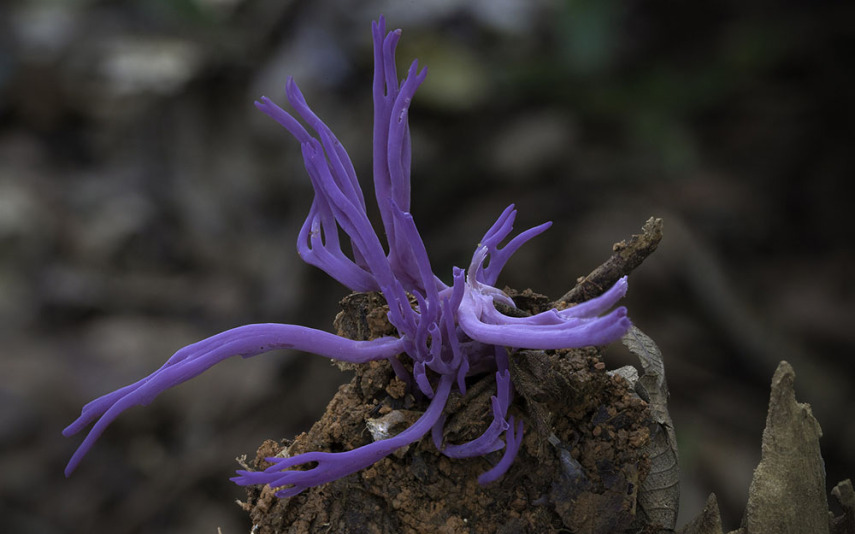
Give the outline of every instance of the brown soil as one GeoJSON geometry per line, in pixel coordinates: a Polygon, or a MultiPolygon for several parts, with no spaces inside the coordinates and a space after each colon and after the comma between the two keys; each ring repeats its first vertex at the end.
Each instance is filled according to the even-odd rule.
{"type": "MultiPolygon", "coordinates": [[[[512,356],[512,370],[516,393],[511,412],[525,421],[525,436],[518,457],[502,479],[481,487],[476,478],[501,458],[502,450],[482,458],[458,460],[447,458],[437,451],[429,436],[352,475],[284,500],[274,497],[275,488],[251,487],[244,508],[250,513],[254,533],[416,533],[619,532],[632,527],[634,532],[646,530],[636,515],[637,490],[649,471],[648,445],[650,416],[646,403],[637,396],[624,379],[607,373],[597,348],[556,351],[520,351],[512,356]]],[[[252,465],[260,470],[268,466],[265,457],[314,451],[348,451],[373,440],[365,423],[384,417],[401,421],[392,432],[404,429],[424,411],[427,401],[416,399],[395,375],[386,360],[356,367],[354,379],[339,388],[322,418],[308,431],[291,440],[263,442],[252,465]]],[[[453,393],[447,405],[446,440],[457,443],[476,438],[491,421],[490,398],[495,392],[494,376],[473,377],[465,397],[453,393]]],[[[342,301],[344,310],[335,321],[341,334],[361,340],[388,332],[382,298],[371,294],[354,294],[342,301]]],[[[537,313],[549,299],[527,292],[513,295],[520,306],[537,313]]]]}

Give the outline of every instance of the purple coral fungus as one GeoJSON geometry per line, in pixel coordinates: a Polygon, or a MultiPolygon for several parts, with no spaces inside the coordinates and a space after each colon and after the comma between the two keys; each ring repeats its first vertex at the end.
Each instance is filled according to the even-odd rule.
{"type": "Polygon", "coordinates": [[[383,17],[372,25],[374,45],[374,101],[373,168],[375,194],[386,238],[386,248],[367,217],[364,197],[348,155],[333,133],[310,109],[293,79],[287,80],[286,93],[290,105],[316,135],[312,134],[293,116],[265,97],[255,105],[287,129],[299,142],[316,197],[298,237],[297,250],[304,261],[321,269],[353,291],[380,291],[389,305],[388,319],[398,334],[367,341],[354,341],[319,330],[287,324],[254,324],[237,327],[178,350],[163,366],[145,378],[86,404],[80,417],[62,432],[67,437],[96,422],[67,465],[66,476],[71,473],[110,423],[128,407],[148,404],[160,393],[194,377],[224,359],[236,355],[247,358],[275,349],[290,348],[352,363],[389,359],[396,372],[430,399],[429,407],[415,423],[399,434],[343,453],[310,452],[287,458],[267,458],[273,464],[264,471],[238,471],[234,481],[239,485],[268,484],[285,498],[364,469],[399,448],[417,441],[430,432],[438,449],[451,458],[470,458],[505,449],[501,460],[478,478],[482,485],[499,479],[512,464],[522,440],[523,424],[507,414],[514,392],[508,367],[509,350],[518,349],[555,349],[607,344],[621,336],[631,326],[623,306],[608,312],[625,294],[628,285],[625,276],[601,296],[564,310],[553,310],[523,318],[506,316],[495,305],[515,306],[511,298],[494,286],[504,265],[521,245],[549,228],[549,222],[520,233],[501,246],[511,233],[516,213],[512,205],[505,209],[477,246],[467,272],[455,267],[450,286],[434,274],[410,210],[410,145],[408,116],[411,100],[427,73],[414,61],[400,84],[396,74],[395,51],[401,31],[386,32],[383,17]],[[466,376],[494,372],[497,390],[492,399],[493,421],[480,437],[463,444],[443,444],[444,406],[454,387],[464,393],[466,376]],[[349,257],[341,248],[339,229],[349,238],[352,253],[349,257]],[[403,354],[413,362],[411,376],[398,358],[403,354]],[[288,469],[312,463],[317,465],[306,470],[288,469]]]}

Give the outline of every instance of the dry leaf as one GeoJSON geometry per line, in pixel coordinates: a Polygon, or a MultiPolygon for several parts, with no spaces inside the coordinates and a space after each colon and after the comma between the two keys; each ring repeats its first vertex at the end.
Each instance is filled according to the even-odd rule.
{"type": "Polygon", "coordinates": [[[663,360],[661,352],[653,340],[633,325],[622,339],[623,344],[640,359],[643,372],[639,378],[635,388],[643,388],[642,396],[647,398],[654,422],[648,447],[651,464],[650,473],[642,484],[638,496],[639,515],[645,515],[650,523],[658,523],[664,530],[671,531],[675,528],[679,502],[679,473],[676,437],[667,406],[668,395],[663,360]]]}

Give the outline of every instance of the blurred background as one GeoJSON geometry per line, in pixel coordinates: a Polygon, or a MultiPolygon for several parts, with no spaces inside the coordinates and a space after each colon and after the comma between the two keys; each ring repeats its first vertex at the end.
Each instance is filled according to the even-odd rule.
{"type": "MultiPolygon", "coordinates": [[[[310,103],[347,147],[365,186],[370,188],[371,88],[371,21],[383,12],[390,28],[402,28],[399,73],[416,57],[430,69],[411,112],[413,147],[413,211],[438,274],[449,280],[452,266],[467,266],[479,238],[508,203],[517,203],[519,230],[552,219],[554,227],[522,249],[506,268],[502,283],[558,297],[611,254],[611,245],[637,231],[650,215],[665,218],[665,237],[659,249],[632,277],[627,304],[634,322],[657,341],[664,352],[682,464],[682,524],[698,512],[710,491],[718,494],[727,530],[739,525],[760,446],[772,372],[782,358],[794,364],[798,399],[810,403],[822,426],[829,487],[855,473],[853,365],[855,342],[852,200],[843,190],[853,174],[853,3],[825,1],[687,3],[603,0],[349,1],[317,0],[4,1],[0,13],[0,531],[20,533],[111,532],[115,533],[248,532],[249,520],[234,502],[245,494],[228,480],[240,454],[253,456],[262,439],[289,437],[308,428],[346,377],[320,357],[282,352],[226,363],[115,421],[70,480],[61,471],[81,438],[59,435],[86,402],[149,374],[179,347],[228,328],[251,322],[287,322],[328,329],[346,290],[297,259],[294,239],[313,198],[296,141],[251,105],[262,94],[284,104],[285,77],[293,74],[310,103]]],[[[619,347],[611,348],[608,364],[615,367],[632,361],[619,347]]]]}

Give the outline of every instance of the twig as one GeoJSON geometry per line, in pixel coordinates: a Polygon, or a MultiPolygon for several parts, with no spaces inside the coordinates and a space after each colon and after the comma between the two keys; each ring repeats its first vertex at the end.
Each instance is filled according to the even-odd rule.
{"type": "Polygon", "coordinates": [[[613,245],[613,255],[588,275],[577,282],[576,286],[560,298],[556,303],[573,304],[588,300],[601,294],[619,280],[623,276],[627,275],[641,264],[657,247],[662,238],[663,222],[661,218],[650,217],[642,227],[642,233],[633,235],[628,241],[622,241],[613,245]]]}

